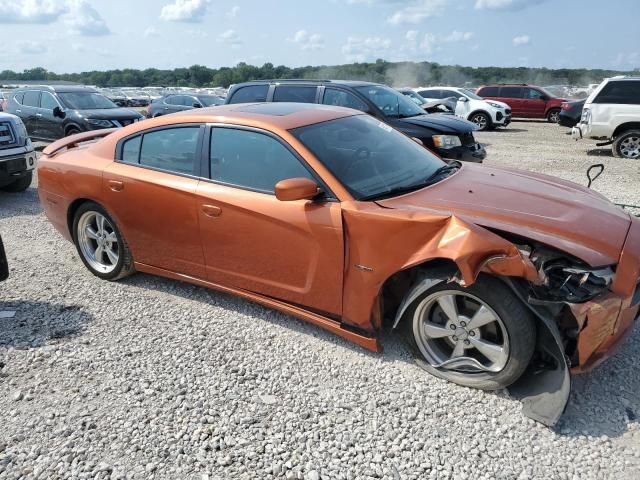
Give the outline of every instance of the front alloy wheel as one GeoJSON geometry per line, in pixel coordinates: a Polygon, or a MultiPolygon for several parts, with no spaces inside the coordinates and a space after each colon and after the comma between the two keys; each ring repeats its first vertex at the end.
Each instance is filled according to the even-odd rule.
{"type": "Polygon", "coordinates": [[[490,125],[490,119],[486,114],[482,113],[476,113],[471,117],[470,121],[476,125],[479,131],[484,131],[488,129],[490,125]]]}
{"type": "Polygon", "coordinates": [[[403,318],[406,339],[415,355],[417,363],[431,374],[461,385],[488,390],[506,388],[517,380],[525,370],[533,354],[536,340],[536,330],[533,315],[522,302],[504,283],[489,275],[481,274],[473,285],[463,287],[455,283],[442,282],[417,296],[413,292],[420,288],[420,283],[407,293],[407,298],[415,298],[404,313],[403,318]]]}

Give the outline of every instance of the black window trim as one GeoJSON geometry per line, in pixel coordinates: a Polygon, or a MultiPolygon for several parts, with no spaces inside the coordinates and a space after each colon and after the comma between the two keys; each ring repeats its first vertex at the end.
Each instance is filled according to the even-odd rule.
{"type": "Polygon", "coordinates": [[[203,163],[203,149],[204,133],[206,129],[206,124],[198,121],[193,123],[185,123],[166,125],[156,127],[137,132],[120,139],[116,145],[114,162],[122,164],[179,176],[198,180],[202,179],[203,163]],[[197,126],[199,130],[194,165],[194,171],[190,174],[140,164],[140,159],[143,142],[142,138],[139,146],[137,163],[126,162],[122,160],[124,143],[129,140],[139,136],[142,137],[146,134],[158,131],[179,128],[192,128],[197,126]]]}
{"type": "Polygon", "coordinates": [[[272,138],[278,142],[290,152],[311,175],[322,190],[323,195],[317,200],[323,202],[339,202],[336,196],[327,185],[321,177],[287,141],[270,131],[250,126],[227,123],[207,123],[203,141],[202,150],[201,180],[211,183],[267,195],[275,196],[274,192],[249,187],[220,181],[211,178],[210,165],[210,156],[211,136],[214,128],[223,128],[248,131],[263,134],[272,138]]]}

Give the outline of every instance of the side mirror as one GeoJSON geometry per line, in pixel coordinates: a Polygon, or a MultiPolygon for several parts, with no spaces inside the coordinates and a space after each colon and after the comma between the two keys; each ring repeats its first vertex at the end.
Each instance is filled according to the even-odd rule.
{"type": "Polygon", "coordinates": [[[53,116],[56,117],[63,119],[66,117],[66,113],[58,106],[56,106],[53,110],[53,116]]]}
{"type": "Polygon", "coordinates": [[[281,201],[309,200],[316,196],[321,191],[315,181],[305,178],[292,178],[279,181],[275,186],[275,190],[276,198],[281,201]]]}
{"type": "Polygon", "coordinates": [[[196,108],[202,108],[202,105],[200,103],[196,102],[194,104],[193,102],[193,107],[196,108]]]}

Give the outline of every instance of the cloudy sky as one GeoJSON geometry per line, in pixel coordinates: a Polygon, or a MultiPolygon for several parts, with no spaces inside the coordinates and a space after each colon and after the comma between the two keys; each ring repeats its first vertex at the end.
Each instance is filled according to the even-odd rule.
{"type": "Polygon", "coordinates": [[[333,64],[378,59],[427,61],[474,66],[544,66],[552,68],[612,68],[626,70],[640,67],[640,0],[230,0],[225,2],[218,0],[0,0],[0,29],[3,47],[0,51],[0,69],[21,70],[38,66],[60,73],[117,68],[170,68],[202,64],[212,67],[231,66],[241,61],[260,65],[266,62],[291,66],[333,64]]]}

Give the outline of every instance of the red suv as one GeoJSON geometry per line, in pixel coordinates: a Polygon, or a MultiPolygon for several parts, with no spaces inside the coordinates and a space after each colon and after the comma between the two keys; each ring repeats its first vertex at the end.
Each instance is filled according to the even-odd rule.
{"type": "Polygon", "coordinates": [[[523,84],[501,84],[480,87],[475,93],[483,98],[494,99],[506,103],[511,107],[513,117],[534,118],[545,118],[550,122],[557,123],[559,119],[559,115],[562,103],[567,100],[555,96],[543,88],[535,86],[523,84]]]}

